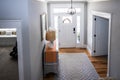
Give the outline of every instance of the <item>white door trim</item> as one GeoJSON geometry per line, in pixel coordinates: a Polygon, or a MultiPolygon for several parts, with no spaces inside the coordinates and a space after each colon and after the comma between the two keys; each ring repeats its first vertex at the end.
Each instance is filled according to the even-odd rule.
{"type": "MultiPolygon", "coordinates": [[[[105,18],[109,20],[109,33],[108,33],[108,66],[107,67],[109,68],[107,69],[107,76],[109,76],[110,75],[110,62],[111,62],[111,27],[112,27],[112,23],[111,23],[112,18],[111,18],[111,13],[106,13],[106,12],[92,11],[92,19],[93,19],[94,16],[99,16],[99,17],[102,17],[105,18]]],[[[92,56],[94,56],[94,54],[93,51],[91,51],[92,53],[91,54],[92,54],[92,56]]],[[[92,45],[93,45],[93,39],[92,39],[92,45]]],[[[93,26],[93,23],[92,23],[93,26]]],[[[94,27],[92,26],[92,27],[94,27]]],[[[91,20],[92,21],[92,20],[91,20]]],[[[92,50],[93,50],[93,49],[92,50]]]]}
{"type": "MultiPolygon", "coordinates": [[[[85,29],[84,26],[85,26],[84,23],[85,23],[84,18],[85,17],[84,14],[85,10],[84,12],[85,6],[85,4],[83,3],[75,3],[74,7],[79,8],[81,8],[81,14],[77,13],[74,15],[80,15],[82,17],[81,20],[82,18],[81,23],[81,30],[80,28],[81,32],[80,30],[81,34],[79,35],[81,35],[80,39],[81,37],[81,43],[80,44],[76,44],[77,49],[78,48],[82,47],[80,48],[85,48],[86,47],[85,42],[84,38],[85,40],[84,36],[85,38],[84,29],[85,29]]],[[[48,21],[49,25],[50,26],[54,27],[54,22],[53,18],[56,14],[56,16],[59,15],[57,16],[61,15],[65,15],[66,13],[63,14],[59,13],[54,13],[54,10],[52,9],[57,8],[68,8],[69,7],[69,3],[64,3],[58,4],[60,3],[53,4],[55,3],[51,3],[47,4],[49,5],[48,11],[49,15],[49,23],[48,21]]]]}
{"type": "Polygon", "coordinates": [[[16,28],[17,34],[17,40],[18,54],[18,66],[19,76],[19,80],[24,80],[24,70],[23,57],[23,49],[22,45],[23,47],[22,40],[22,31],[21,27],[22,29],[21,24],[21,20],[0,20],[0,27],[5,28],[16,28]]]}

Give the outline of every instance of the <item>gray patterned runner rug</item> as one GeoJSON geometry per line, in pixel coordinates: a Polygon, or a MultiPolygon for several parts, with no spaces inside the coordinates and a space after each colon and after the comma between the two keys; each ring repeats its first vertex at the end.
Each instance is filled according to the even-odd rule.
{"type": "Polygon", "coordinates": [[[59,54],[59,75],[58,80],[98,80],[99,76],[96,71],[94,67],[90,61],[85,53],[76,53],[78,54],[72,53],[67,54],[69,53],[61,53],[63,54],[59,54]]]}

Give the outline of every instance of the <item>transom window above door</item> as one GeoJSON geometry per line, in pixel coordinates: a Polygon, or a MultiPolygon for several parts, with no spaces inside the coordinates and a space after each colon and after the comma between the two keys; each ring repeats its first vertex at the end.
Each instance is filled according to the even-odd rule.
{"type": "MultiPolygon", "coordinates": [[[[53,13],[67,13],[68,9],[69,8],[54,8],[53,11],[53,13]]],[[[81,12],[81,8],[74,8],[76,9],[76,13],[80,13],[81,12]]]]}

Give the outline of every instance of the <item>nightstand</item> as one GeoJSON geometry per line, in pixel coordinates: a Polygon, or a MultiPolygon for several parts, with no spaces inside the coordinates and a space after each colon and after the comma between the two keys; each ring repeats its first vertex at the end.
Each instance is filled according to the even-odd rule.
{"type": "Polygon", "coordinates": [[[52,72],[52,73],[56,73],[57,75],[58,71],[58,50],[56,46],[56,41],[54,41],[54,46],[55,47],[51,48],[48,47],[48,43],[46,44],[44,54],[44,65],[43,63],[44,71],[44,76],[49,73],[52,72]]]}

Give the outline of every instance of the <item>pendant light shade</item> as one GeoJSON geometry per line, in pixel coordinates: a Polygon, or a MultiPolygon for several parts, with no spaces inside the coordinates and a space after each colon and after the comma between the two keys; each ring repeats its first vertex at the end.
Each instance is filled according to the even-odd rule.
{"type": "Polygon", "coordinates": [[[67,12],[68,12],[68,14],[72,15],[76,14],[76,12],[75,8],[69,8],[67,12]]]}
{"type": "Polygon", "coordinates": [[[68,9],[67,13],[71,15],[77,14],[76,13],[76,9],[74,8],[73,7],[72,3],[73,5],[73,1],[71,0],[71,7],[68,9]]]}

